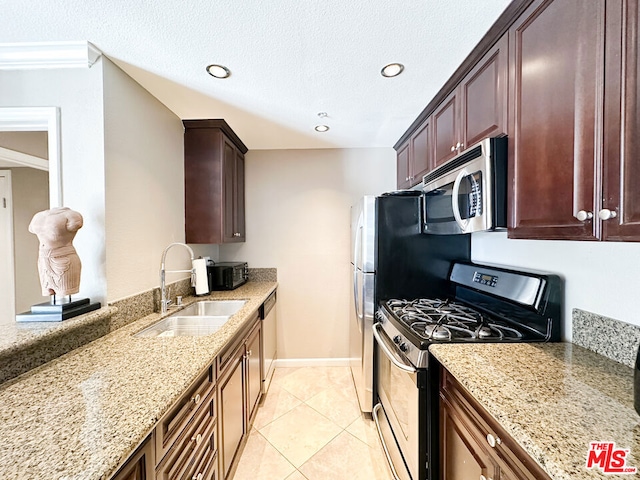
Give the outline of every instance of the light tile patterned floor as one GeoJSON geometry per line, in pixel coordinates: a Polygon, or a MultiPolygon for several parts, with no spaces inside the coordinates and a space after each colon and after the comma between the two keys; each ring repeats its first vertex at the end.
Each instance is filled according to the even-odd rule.
{"type": "Polygon", "coordinates": [[[377,434],[373,421],[363,416],[360,412],[350,372],[348,367],[302,367],[276,369],[270,389],[259,410],[233,480],[392,480],[377,434]]]}

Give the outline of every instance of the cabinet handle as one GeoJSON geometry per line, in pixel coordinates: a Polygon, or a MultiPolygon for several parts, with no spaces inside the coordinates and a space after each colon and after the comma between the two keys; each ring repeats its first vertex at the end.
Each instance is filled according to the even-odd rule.
{"type": "Polygon", "coordinates": [[[589,220],[593,218],[593,213],[589,211],[590,212],[588,212],[584,210],[579,210],[575,216],[576,219],[583,222],[589,220]]]}
{"type": "Polygon", "coordinates": [[[615,210],[603,209],[598,212],[598,215],[599,219],[604,220],[608,220],[617,216],[617,212],[615,210]]]}
{"type": "Polygon", "coordinates": [[[495,446],[501,444],[501,440],[499,437],[495,437],[491,434],[487,434],[487,436],[486,438],[489,445],[493,448],[497,447],[495,446]]]}
{"type": "Polygon", "coordinates": [[[232,235],[235,237],[239,237],[242,235],[238,232],[237,232],[232,235]]]}
{"type": "Polygon", "coordinates": [[[201,434],[197,434],[197,435],[191,438],[191,441],[194,441],[197,447],[201,442],[202,440],[202,436],[201,434]]]}
{"type": "Polygon", "coordinates": [[[201,399],[200,394],[196,394],[192,399],[192,401],[195,405],[199,404],[199,403],[201,399]]]}

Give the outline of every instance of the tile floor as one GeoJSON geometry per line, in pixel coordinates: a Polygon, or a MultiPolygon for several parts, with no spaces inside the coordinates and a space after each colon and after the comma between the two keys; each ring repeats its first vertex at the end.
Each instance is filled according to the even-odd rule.
{"type": "Polygon", "coordinates": [[[392,480],[378,437],[374,422],[361,415],[349,367],[301,367],[297,368],[277,368],[269,390],[258,412],[233,480],[392,480]]]}

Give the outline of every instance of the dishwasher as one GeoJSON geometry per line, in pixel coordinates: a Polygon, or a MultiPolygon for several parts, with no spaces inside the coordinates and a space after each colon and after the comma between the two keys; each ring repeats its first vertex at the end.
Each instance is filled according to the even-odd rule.
{"type": "Polygon", "coordinates": [[[262,331],[262,349],[264,353],[264,358],[262,374],[262,393],[266,394],[269,388],[274,371],[275,365],[275,360],[277,357],[276,332],[276,292],[274,291],[265,301],[261,307],[262,331]]]}

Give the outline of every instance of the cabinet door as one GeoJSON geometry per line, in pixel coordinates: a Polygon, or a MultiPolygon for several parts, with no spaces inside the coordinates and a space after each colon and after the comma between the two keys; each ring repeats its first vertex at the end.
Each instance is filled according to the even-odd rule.
{"type": "Polygon", "coordinates": [[[467,421],[446,400],[441,399],[440,411],[441,431],[441,461],[440,480],[480,480],[482,475],[486,478],[497,478],[498,468],[486,450],[474,437],[470,431],[476,427],[467,421]]]}
{"type": "Polygon", "coordinates": [[[640,130],[640,39],[638,33],[640,26],[638,0],[618,0],[607,3],[607,39],[606,66],[605,119],[604,140],[605,150],[603,178],[604,188],[602,208],[616,212],[616,217],[602,221],[603,235],[606,240],[640,240],[640,139],[638,134],[640,130]]]}
{"type": "Polygon", "coordinates": [[[154,453],[154,442],[150,436],[143,444],[131,457],[127,462],[112,478],[112,480],[153,480],[155,468],[154,453]]]}
{"type": "Polygon", "coordinates": [[[434,137],[435,154],[434,159],[434,168],[437,167],[458,154],[460,146],[458,131],[458,90],[454,90],[442,103],[434,112],[432,116],[434,137]]]}
{"type": "Polygon", "coordinates": [[[223,380],[219,382],[219,408],[218,417],[220,438],[219,443],[219,449],[221,473],[221,477],[226,479],[246,431],[244,405],[244,356],[244,343],[234,354],[225,371],[223,380]]]}
{"type": "Polygon", "coordinates": [[[235,202],[234,213],[234,229],[235,231],[234,240],[238,242],[244,242],[246,237],[245,228],[245,161],[244,156],[241,152],[236,150],[235,173],[235,191],[234,198],[235,202]]]}
{"type": "Polygon", "coordinates": [[[430,118],[418,128],[411,138],[411,154],[410,181],[411,187],[422,182],[422,177],[432,169],[432,152],[430,118]]]}
{"type": "Polygon", "coordinates": [[[397,189],[405,189],[410,187],[410,171],[409,167],[410,155],[410,143],[408,140],[397,152],[397,189]]]}
{"type": "Polygon", "coordinates": [[[262,344],[261,337],[262,333],[261,322],[257,326],[247,340],[247,351],[246,355],[247,363],[247,382],[248,404],[247,408],[248,420],[252,418],[259,402],[262,390],[262,354],[261,350],[262,344]]]}
{"type": "Polygon", "coordinates": [[[233,242],[235,239],[235,227],[234,223],[235,205],[234,196],[235,198],[235,175],[236,151],[234,146],[225,139],[224,143],[223,164],[223,224],[224,242],[233,242]]]}
{"type": "Polygon", "coordinates": [[[478,63],[468,75],[462,80],[460,90],[462,109],[461,117],[462,141],[464,149],[487,137],[501,136],[507,133],[507,91],[508,69],[508,37],[506,33],[478,63]]]}
{"type": "Polygon", "coordinates": [[[522,15],[509,30],[511,76],[510,83],[509,166],[513,182],[510,186],[510,214],[509,236],[513,238],[596,239],[599,234],[599,223],[591,220],[579,221],[576,217],[580,211],[594,212],[597,203],[595,176],[601,161],[601,151],[598,140],[602,119],[604,24],[604,2],[585,2],[581,0],[536,0],[522,15]]]}

